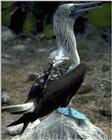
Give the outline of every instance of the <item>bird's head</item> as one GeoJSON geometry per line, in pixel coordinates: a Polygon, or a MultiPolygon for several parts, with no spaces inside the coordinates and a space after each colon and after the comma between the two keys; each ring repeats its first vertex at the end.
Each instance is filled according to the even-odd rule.
{"type": "Polygon", "coordinates": [[[67,3],[59,6],[56,11],[54,16],[53,25],[54,34],[55,34],[57,42],[58,50],[54,57],[57,61],[61,59],[64,55],[65,56],[71,59],[76,65],[80,63],[80,59],[77,51],[76,42],[73,30],[73,26],[75,21],[81,14],[91,10],[97,7],[99,7],[99,5],[101,2],[88,2],[84,3],[67,3]]]}
{"type": "Polygon", "coordinates": [[[69,16],[70,17],[74,19],[75,19],[83,13],[88,12],[96,8],[101,7],[101,5],[100,7],[101,2],[96,2],[95,0],[95,2],[81,3],[72,4],[70,7],[70,11],[69,16]]]}
{"type": "Polygon", "coordinates": [[[78,16],[79,16],[83,13],[89,11],[98,7],[100,6],[98,5],[102,2],[90,2],[86,3],[70,3],[64,4],[59,6],[55,14],[55,18],[56,17],[64,21],[74,23],[74,22],[78,16]]]}

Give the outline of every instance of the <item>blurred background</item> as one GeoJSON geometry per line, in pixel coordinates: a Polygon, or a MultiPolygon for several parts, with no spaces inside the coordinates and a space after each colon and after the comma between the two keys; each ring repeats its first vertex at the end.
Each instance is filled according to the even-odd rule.
{"type": "MultiPolygon", "coordinates": [[[[2,99],[2,105],[7,105],[12,104],[23,103],[25,100],[36,75],[39,73],[42,67],[46,65],[48,61],[48,57],[51,52],[56,49],[56,39],[53,32],[52,27],[53,16],[55,11],[59,5],[66,2],[33,2],[13,1],[7,2],[2,2],[2,7],[1,11],[2,15],[2,28],[1,32],[2,44],[2,91],[1,95],[2,99]]],[[[111,85],[111,68],[110,70],[111,64],[111,25],[111,2],[102,2],[102,7],[91,11],[80,16],[76,21],[74,26],[74,30],[76,37],[78,49],[80,56],[82,62],[86,63],[87,67],[88,67],[86,76],[83,84],[77,94],[72,101],[72,106],[79,111],[87,115],[91,122],[102,129],[108,136],[110,138],[111,134],[110,131],[111,113],[110,109],[111,85]]],[[[8,139],[12,138],[6,134],[5,131],[6,126],[14,120],[16,120],[17,116],[14,116],[7,113],[2,113],[2,138],[8,139]]]]}

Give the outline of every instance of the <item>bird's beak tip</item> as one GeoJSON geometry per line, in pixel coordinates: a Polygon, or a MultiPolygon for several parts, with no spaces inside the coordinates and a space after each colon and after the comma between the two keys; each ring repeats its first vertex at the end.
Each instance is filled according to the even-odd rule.
{"type": "Polygon", "coordinates": [[[92,2],[84,3],[80,3],[74,4],[72,11],[73,9],[75,13],[81,13],[89,11],[100,7],[101,8],[102,7],[101,4],[103,3],[99,2],[94,2],[96,1],[92,2]]]}

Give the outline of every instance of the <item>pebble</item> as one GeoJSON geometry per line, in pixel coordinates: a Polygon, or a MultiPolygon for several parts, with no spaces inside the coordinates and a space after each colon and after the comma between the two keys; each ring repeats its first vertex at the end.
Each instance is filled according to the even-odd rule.
{"type": "Polygon", "coordinates": [[[28,81],[34,81],[37,75],[37,73],[34,73],[32,72],[28,74],[28,81]]]}
{"type": "Polygon", "coordinates": [[[14,48],[15,50],[19,50],[20,51],[25,50],[27,46],[22,44],[18,44],[20,45],[16,45],[14,48]]]}
{"type": "Polygon", "coordinates": [[[46,52],[46,49],[45,48],[41,48],[40,49],[39,48],[37,52],[39,53],[44,52],[46,52]]]}
{"type": "Polygon", "coordinates": [[[92,91],[94,89],[92,85],[89,84],[85,84],[84,86],[83,84],[79,90],[80,95],[81,94],[85,94],[92,91]]]}
{"type": "Polygon", "coordinates": [[[23,125],[24,124],[20,124],[18,125],[6,128],[5,133],[11,136],[19,135],[21,132],[23,125]]]}
{"type": "Polygon", "coordinates": [[[2,29],[2,34],[1,32],[2,40],[3,41],[5,42],[15,39],[16,35],[13,33],[12,32],[9,28],[3,26],[2,29]]]}
{"type": "Polygon", "coordinates": [[[109,69],[109,65],[105,64],[103,64],[102,69],[103,72],[107,72],[109,69]]]}
{"type": "Polygon", "coordinates": [[[97,106],[99,110],[99,114],[103,116],[108,118],[109,122],[110,121],[111,115],[111,99],[109,97],[104,99],[103,97],[102,97],[97,104],[97,106]]]}
{"type": "Polygon", "coordinates": [[[2,53],[2,58],[9,59],[12,57],[8,54],[2,53]]]}
{"type": "Polygon", "coordinates": [[[36,34],[35,36],[37,40],[38,41],[42,41],[40,40],[44,39],[45,36],[43,32],[36,34]]]}
{"type": "Polygon", "coordinates": [[[6,91],[3,91],[1,95],[1,101],[2,105],[6,104],[10,104],[10,98],[7,93],[6,91]]]}
{"type": "MultiPolygon", "coordinates": [[[[20,125],[17,125],[6,128],[5,133],[11,136],[19,135],[20,134],[23,127],[23,124],[18,124],[20,125]]],[[[29,123],[25,131],[27,132],[30,128],[30,132],[32,129],[33,128],[39,124],[40,122],[40,120],[38,119],[32,123],[29,123]]],[[[24,131],[24,133],[25,133],[25,132],[24,131]]],[[[24,134],[23,133],[23,135],[24,135],[24,134]]]]}
{"type": "Polygon", "coordinates": [[[112,112],[106,109],[102,108],[103,109],[99,109],[100,114],[106,117],[111,118],[112,113],[111,115],[111,113],[112,112]]]}

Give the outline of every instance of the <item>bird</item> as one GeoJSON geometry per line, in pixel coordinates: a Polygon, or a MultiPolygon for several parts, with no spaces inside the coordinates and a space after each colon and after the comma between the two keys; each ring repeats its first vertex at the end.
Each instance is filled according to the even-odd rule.
{"type": "Polygon", "coordinates": [[[42,69],[38,76],[36,77],[34,82],[28,94],[27,100],[26,100],[24,104],[14,105],[3,107],[2,106],[2,111],[7,111],[13,114],[23,114],[23,116],[21,117],[16,121],[8,125],[8,127],[11,126],[23,123],[24,124],[22,130],[21,129],[21,134],[23,134],[29,122],[32,122],[39,118],[43,117],[49,114],[60,107],[66,107],[69,103],[72,98],[76,93],[80,87],[84,79],[86,71],[86,66],[85,64],[80,62],[80,58],[77,49],[76,41],[73,29],[73,26],[76,20],[80,15],[80,14],[95,8],[98,6],[98,2],[92,2],[88,3],[68,3],[60,5],[57,9],[54,15],[53,24],[53,30],[56,37],[57,45],[57,49],[55,52],[51,53],[49,57],[51,59],[46,67],[42,69]]]}

